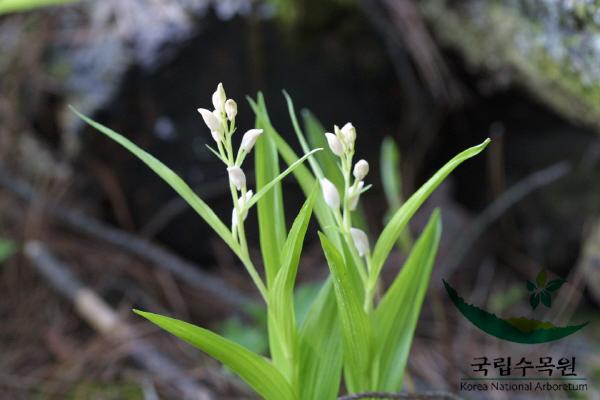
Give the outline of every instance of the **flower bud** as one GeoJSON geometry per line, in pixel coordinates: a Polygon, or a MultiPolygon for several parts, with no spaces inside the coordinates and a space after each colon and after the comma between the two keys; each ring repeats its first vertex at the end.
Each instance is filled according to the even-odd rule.
{"type": "Polygon", "coordinates": [[[365,232],[359,229],[355,228],[351,228],[350,231],[353,240],[360,257],[361,257],[370,252],[370,250],[368,238],[365,232]]]}
{"type": "Polygon", "coordinates": [[[240,147],[242,149],[247,153],[249,153],[253,147],[257,140],[259,136],[263,133],[263,129],[250,129],[244,134],[240,147]]]}
{"type": "Polygon", "coordinates": [[[210,130],[210,131],[221,132],[223,131],[223,127],[222,127],[220,119],[212,112],[208,110],[203,108],[199,108],[198,111],[201,115],[205,123],[210,130]]]}
{"type": "Polygon", "coordinates": [[[359,181],[358,184],[356,188],[350,187],[347,192],[348,206],[351,211],[355,210],[358,204],[363,186],[364,186],[364,181],[359,181]]]}
{"type": "Polygon", "coordinates": [[[369,171],[369,165],[367,161],[363,159],[360,159],[355,165],[353,171],[353,175],[357,180],[361,181],[365,178],[369,171]]]}
{"type": "Polygon", "coordinates": [[[338,209],[340,205],[340,197],[337,189],[333,183],[324,177],[321,181],[321,185],[324,198],[327,205],[332,209],[338,209]]]}
{"type": "Polygon", "coordinates": [[[211,135],[215,141],[216,142],[218,143],[223,141],[224,137],[224,135],[222,131],[211,131],[211,135]]]}
{"type": "MultiPolygon", "coordinates": [[[[239,206],[242,210],[242,220],[245,220],[247,216],[247,210],[243,210],[243,209],[248,203],[252,197],[253,196],[253,192],[254,191],[250,190],[246,192],[245,196],[239,198],[238,200],[238,204],[239,206]]],[[[235,208],[234,208],[232,212],[232,226],[233,230],[237,226],[238,214],[235,208]]]]}
{"type": "Polygon", "coordinates": [[[212,98],[212,102],[214,107],[218,112],[222,114],[225,110],[224,106],[226,101],[226,96],[222,83],[219,83],[217,88],[215,92],[213,93],[212,98]]]}
{"type": "Polygon", "coordinates": [[[241,190],[246,184],[246,179],[245,175],[243,171],[240,167],[236,166],[232,166],[227,168],[228,173],[230,182],[239,190],[241,190]]]}
{"type": "Polygon", "coordinates": [[[341,128],[341,132],[348,146],[353,147],[354,143],[356,139],[356,131],[353,125],[349,122],[348,122],[341,128]]]}
{"type": "Polygon", "coordinates": [[[344,151],[344,147],[343,145],[337,137],[332,133],[326,132],[325,135],[329,146],[332,152],[338,157],[343,155],[344,151]]]}
{"type": "Polygon", "coordinates": [[[227,117],[230,121],[234,120],[237,114],[237,103],[232,99],[228,99],[225,103],[225,110],[227,117]]]}

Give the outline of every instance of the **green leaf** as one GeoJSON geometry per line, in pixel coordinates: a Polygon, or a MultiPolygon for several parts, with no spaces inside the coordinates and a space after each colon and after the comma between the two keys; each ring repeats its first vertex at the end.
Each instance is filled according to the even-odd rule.
{"type": "Polygon", "coordinates": [[[545,270],[541,270],[538,274],[536,278],[536,280],[537,286],[541,288],[545,286],[547,279],[547,271],[545,270]]]}
{"type": "MultiPolygon", "coordinates": [[[[288,108],[288,112],[295,132],[300,143],[302,149],[304,153],[308,153],[309,149],[308,143],[301,129],[297,119],[295,111],[293,102],[291,98],[288,93],[284,89],[283,94],[286,100],[288,108]]],[[[319,180],[323,178],[324,174],[315,157],[309,158],[309,163],[314,174],[319,180]]]]}
{"type": "MultiPolygon", "coordinates": [[[[218,217],[208,205],[198,197],[190,187],[174,172],[160,161],[150,154],[140,148],[132,142],[120,134],[94,121],[81,113],[71,106],[68,107],[81,119],[125,148],[137,157],[149,167],[178,193],[205,221],[233,251],[243,263],[263,297],[266,298],[266,290],[250,259],[244,254],[228,228],[218,217]]],[[[263,195],[266,187],[263,187],[263,195]]],[[[252,200],[256,200],[256,194],[252,200]]]]}
{"type": "Polygon", "coordinates": [[[545,290],[542,290],[540,294],[540,296],[542,304],[549,308],[551,307],[551,297],[549,292],[545,290]]]}
{"type": "Polygon", "coordinates": [[[382,142],[381,148],[380,171],[383,188],[388,204],[391,209],[398,209],[402,203],[402,182],[400,174],[400,153],[394,141],[391,137],[386,137],[382,142]]]}
{"type": "MultiPolygon", "coordinates": [[[[400,152],[394,140],[390,137],[386,137],[383,141],[381,146],[380,169],[381,178],[384,191],[388,204],[388,211],[387,215],[391,215],[400,208],[403,202],[402,189],[402,180],[400,172],[400,152]]],[[[398,244],[402,251],[408,252],[412,246],[412,239],[409,231],[405,230],[399,237],[398,244]]]]}
{"type": "Polygon", "coordinates": [[[31,11],[40,8],[59,5],[62,5],[76,2],[76,0],[2,0],[0,3],[0,15],[3,15],[11,13],[20,12],[31,11]]]}
{"type": "Polygon", "coordinates": [[[222,337],[208,330],[179,320],[156,314],[135,310],[133,311],[165,330],[206,353],[221,362],[234,372],[260,395],[267,400],[279,400],[296,399],[290,385],[281,374],[268,360],[238,344],[222,337]]]}
{"type": "Polygon", "coordinates": [[[15,243],[11,240],[3,238],[0,238],[0,263],[4,262],[8,259],[17,251],[17,247],[15,243]]]}
{"type": "Polygon", "coordinates": [[[534,291],[537,287],[534,283],[528,280],[527,281],[527,290],[530,291],[534,291]]]}
{"type": "MultiPolygon", "coordinates": [[[[283,93],[288,106],[288,112],[295,132],[302,148],[304,152],[308,152],[309,147],[304,134],[301,129],[297,119],[293,102],[288,93],[284,89],[283,93]]],[[[314,175],[320,180],[325,176],[315,157],[310,157],[308,160],[314,175]]],[[[353,264],[358,265],[363,265],[363,260],[359,257],[357,252],[353,250],[350,255],[353,257],[353,264]]],[[[329,209],[326,211],[331,215],[332,214],[329,209]]],[[[364,266],[360,269],[364,271],[364,266]]],[[[329,235],[327,231],[325,231],[328,235],[329,235]]]]}
{"type": "MultiPolygon", "coordinates": [[[[318,196],[313,207],[315,215],[321,228],[337,246],[341,243],[339,234],[335,227],[335,222],[331,213],[322,196],[318,196]]],[[[293,150],[281,136],[278,132],[273,129],[264,133],[272,137],[277,147],[279,154],[287,165],[291,165],[296,162],[299,158],[293,150]]],[[[312,189],[317,181],[309,169],[305,165],[301,165],[292,172],[305,195],[309,196],[312,189]]],[[[268,120],[268,115],[263,95],[259,93],[256,102],[249,98],[248,100],[258,119],[268,120]]]]}
{"type": "Polygon", "coordinates": [[[426,227],[414,246],[405,264],[375,310],[374,321],[375,365],[373,369],[375,386],[374,390],[389,392],[399,392],[402,388],[404,372],[422,304],[426,294],[442,231],[440,213],[437,208],[433,213],[426,227]]]}
{"type": "MultiPolygon", "coordinates": [[[[286,227],[281,182],[276,182],[272,189],[263,196],[257,204],[260,245],[268,287],[271,287],[281,263],[280,253],[286,238],[286,227]]],[[[261,136],[255,146],[255,170],[257,190],[260,190],[280,174],[278,153],[272,135],[268,134],[273,128],[269,120],[262,118],[257,118],[256,127],[268,133],[261,136]]]]}
{"type": "Polygon", "coordinates": [[[371,363],[371,356],[372,334],[369,318],[363,308],[360,299],[360,289],[355,284],[349,273],[349,267],[345,265],[343,257],[325,235],[319,232],[321,243],[332,275],[338,308],[339,318],[341,323],[343,343],[344,367],[345,381],[349,392],[354,393],[370,390],[369,378],[371,363]]]}
{"type": "Polygon", "coordinates": [[[305,236],[312,212],[312,207],[317,191],[316,187],[304,204],[293,224],[281,253],[282,265],[269,292],[269,326],[271,350],[274,364],[290,382],[295,382],[297,375],[295,362],[297,350],[297,344],[294,299],[293,290],[305,236]]]}
{"type": "Polygon", "coordinates": [[[299,381],[303,383],[300,387],[300,399],[305,400],[335,400],[339,391],[342,367],[342,347],[337,305],[331,279],[328,279],[324,284],[309,310],[307,317],[301,328],[299,336],[300,354],[300,362],[299,381]]]}
{"type": "Polygon", "coordinates": [[[545,290],[552,292],[556,291],[561,288],[564,283],[567,281],[561,278],[560,278],[551,281],[546,285],[545,290]]]}
{"type": "Polygon", "coordinates": [[[539,293],[535,293],[530,296],[530,303],[531,307],[535,310],[539,304],[540,300],[540,295],[539,293]]]}
{"type": "Polygon", "coordinates": [[[325,136],[325,130],[319,121],[307,110],[303,110],[302,115],[307,138],[310,145],[314,148],[323,148],[323,151],[316,155],[316,157],[318,164],[322,169],[324,175],[341,191],[344,187],[344,182],[342,174],[338,166],[338,158],[334,155],[330,149],[325,136]]]}
{"type": "Polygon", "coordinates": [[[319,149],[314,149],[308,152],[292,164],[275,178],[264,186],[248,201],[247,206],[249,208],[251,207],[259,200],[273,187],[277,184],[286,176],[291,173],[302,164],[305,160],[310,158],[313,154],[322,150],[323,149],[317,148],[319,149]]]}
{"type": "Polygon", "coordinates": [[[410,219],[427,198],[452,171],[464,161],[480,153],[490,143],[489,137],[481,144],[465,150],[453,158],[440,169],[424,184],[398,209],[384,229],[378,239],[374,247],[371,263],[372,267],[371,280],[370,285],[373,286],[377,280],[384,264],[391,250],[410,219]]]}

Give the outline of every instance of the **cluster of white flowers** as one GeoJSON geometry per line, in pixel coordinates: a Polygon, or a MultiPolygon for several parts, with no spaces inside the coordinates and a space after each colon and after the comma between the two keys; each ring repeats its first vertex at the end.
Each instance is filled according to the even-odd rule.
{"type": "Polygon", "coordinates": [[[237,154],[234,153],[231,139],[235,130],[235,119],[237,115],[237,103],[232,99],[228,99],[223,86],[220,82],[212,96],[213,110],[199,108],[198,110],[217,145],[218,150],[210,149],[226,164],[234,205],[232,213],[232,230],[235,234],[239,225],[245,220],[248,211],[247,206],[253,195],[253,190],[247,190],[245,174],[241,166],[246,156],[252,149],[263,130],[259,129],[250,129],[244,134],[237,154]]]}
{"type": "Polygon", "coordinates": [[[369,242],[366,233],[359,229],[349,226],[350,222],[350,217],[349,212],[355,210],[358,204],[361,194],[368,189],[364,184],[364,179],[367,175],[369,171],[369,166],[368,162],[362,159],[357,162],[352,169],[352,161],[355,149],[356,133],[355,127],[349,122],[340,129],[336,124],[334,127],[334,133],[326,132],[325,135],[330,149],[340,160],[340,168],[344,177],[344,200],[343,204],[341,203],[340,194],[334,184],[326,178],[321,179],[321,186],[326,204],[333,210],[336,217],[340,215],[340,206],[342,206],[343,217],[338,219],[341,226],[349,231],[356,248],[361,257],[369,254],[369,242]],[[351,179],[351,173],[355,180],[350,184],[351,179]]]}

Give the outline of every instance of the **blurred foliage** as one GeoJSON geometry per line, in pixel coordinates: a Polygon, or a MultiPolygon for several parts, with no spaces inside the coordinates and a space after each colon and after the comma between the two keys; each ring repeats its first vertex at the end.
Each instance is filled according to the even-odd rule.
{"type": "Polygon", "coordinates": [[[78,0],[2,0],[0,3],[0,16],[11,13],[22,12],[29,11],[49,6],[60,5],[76,2],[78,0]]]}
{"type": "MultiPolygon", "coordinates": [[[[400,162],[401,158],[399,149],[394,140],[390,137],[386,137],[382,143],[380,153],[380,173],[383,188],[388,205],[388,209],[384,218],[385,224],[401,206],[404,202],[402,191],[402,187],[401,166],[400,162]]],[[[410,232],[407,228],[400,236],[398,240],[398,246],[404,253],[408,252],[412,246],[413,241],[410,232]]]]}
{"type": "MultiPolygon", "coordinates": [[[[117,383],[108,383],[92,381],[84,381],[77,384],[61,398],[65,400],[78,400],[82,399],[91,400],[141,400],[145,398],[142,390],[139,385],[132,383],[125,382],[117,383]]],[[[36,400],[44,400],[57,398],[53,395],[41,393],[34,397],[36,400]]]]}
{"type": "MultiPolygon", "coordinates": [[[[246,314],[250,317],[244,320],[238,316],[234,316],[225,320],[218,331],[225,337],[236,342],[257,353],[262,354],[267,354],[268,346],[267,321],[267,311],[263,304],[256,302],[246,306],[246,314]]],[[[305,319],[311,305],[318,294],[320,287],[320,283],[306,283],[298,286],[295,292],[294,304],[297,321],[302,324],[305,319]]]]}
{"type": "Polygon", "coordinates": [[[499,314],[509,308],[513,305],[523,300],[526,296],[527,292],[524,287],[520,284],[514,284],[507,289],[491,295],[489,302],[489,307],[492,313],[499,314]]]}
{"type": "Polygon", "coordinates": [[[307,24],[313,26],[322,26],[330,22],[330,19],[338,15],[342,12],[356,8],[357,4],[356,0],[265,0],[269,3],[274,6],[277,16],[286,28],[293,28],[300,24],[307,24]]]}
{"type": "Polygon", "coordinates": [[[16,251],[17,250],[17,246],[16,245],[12,240],[4,238],[0,238],[0,263],[2,263],[12,256],[16,251]]]}

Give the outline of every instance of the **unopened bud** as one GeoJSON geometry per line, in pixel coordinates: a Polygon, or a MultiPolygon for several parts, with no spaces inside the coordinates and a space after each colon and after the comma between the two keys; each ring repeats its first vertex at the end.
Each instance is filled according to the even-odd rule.
{"type": "Polygon", "coordinates": [[[245,175],[243,171],[240,167],[236,166],[232,166],[227,168],[228,173],[230,182],[239,190],[241,190],[246,184],[246,179],[245,175]]]}
{"type": "Polygon", "coordinates": [[[341,129],[341,131],[348,146],[353,147],[354,143],[356,139],[356,131],[353,125],[349,122],[348,121],[341,129]]]}
{"type": "Polygon", "coordinates": [[[240,147],[247,153],[249,153],[255,144],[259,136],[263,133],[263,129],[250,129],[244,134],[240,147]]]}
{"type": "Polygon", "coordinates": [[[347,192],[348,204],[349,209],[353,211],[354,210],[355,210],[358,204],[363,186],[364,186],[364,181],[359,181],[358,184],[356,188],[350,187],[347,192]]]}
{"type": "Polygon", "coordinates": [[[324,177],[321,181],[321,186],[323,194],[324,199],[326,203],[330,208],[335,210],[339,208],[340,204],[340,197],[337,189],[333,183],[324,177]]]}
{"type": "Polygon", "coordinates": [[[227,117],[230,121],[234,120],[237,114],[237,103],[232,99],[228,99],[225,103],[225,110],[227,117]]]}
{"type": "Polygon", "coordinates": [[[357,180],[362,181],[367,175],[369,171],[369,165],[367,161],[363,159],[360,159],[355,165],[353,171],[353,175],[357,180]]]}
{"type": "Polygon", "coordinates": [[[220,113],[226,112],[225,111],[224,107],[227,99],[226,96],[222,83],[219,83],[215,92],[213,93],[212,98],[212,102],[215,109],[216,110],[220,113]]]}
{"type": "Polygon", "coordinates": [[[351,228],[350,231],[353,240],[360,257],[361,257],[370,252],[370,248],[368,238],[365,232],[359,229],[355,228],[351,228]]]}
{"type": "Polygon", "coordinates": [[[215,142],[219,143],[223,141],[224,137],[224,135],[222,131],[211,131],[211,135],[215,142]]]}
{"type": "Polygon", "coordinates": [[[223,130],[220,119],[211,111],[203,108],[199,108],[198,111],[201,115],[205,123],[211,132],[222,132],[223,130]]]}
{"type": "Polygon", "coordinates": [[[329,146],[332,152],[338,157],[343,155],[344,151],[344,147],[343,145],[337,137],[332,133],[327,132],[325,135],[329,146]]]}

